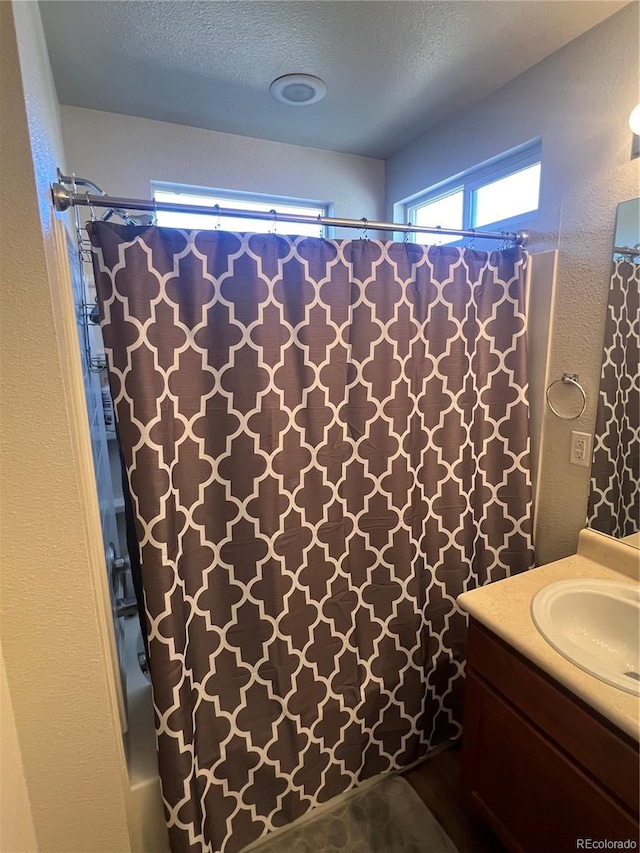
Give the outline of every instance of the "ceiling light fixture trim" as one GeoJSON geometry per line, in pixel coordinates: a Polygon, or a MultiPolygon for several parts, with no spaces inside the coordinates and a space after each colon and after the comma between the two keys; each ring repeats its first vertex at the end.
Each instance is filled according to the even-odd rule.
{"type": "Polygon", "coordinates": [[[307,74],[287,74],[278,78],[271,83],[269,90],[275,99],[290,106],[305,106],[319,102],[326,94],[327,86],[320,78],[307,74]]]}

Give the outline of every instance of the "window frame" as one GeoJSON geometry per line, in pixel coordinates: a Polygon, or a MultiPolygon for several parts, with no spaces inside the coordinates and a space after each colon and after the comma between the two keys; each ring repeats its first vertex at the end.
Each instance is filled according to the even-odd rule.
{"type": "MultiPolygon", "coordinates": [[[[462,230],[472,230],[475,212],[477,190],[496,181],[516,173],[528,167],[539,163],[541,167],[539,188],[538,205],[535,209],[481,226],[476,230],[501,231],[515,231],[536,216],[539,209],[542,183],[542,140],[539,138],[469,170],[442,181],[426,190],[404,200],[400,206],[405,221],[415,225],[416,213],[419,208],[452,193],[463,190],[463,219],[462,230]]],[[[416,243],[432,235],[413,233],[409,237],[416,243]]],[[[460,238],[445,245],[451,246],[460,245],[465,238],[460,238]]],[[[441,223],[444,229],[449,223],[441,223]]]]}
{"type": "MultiPolygon", "coordinates": [[[[152,180],[151,185],[151,193],[154,200],[157,192],[170,193],[177,196],[182,195],[197,196],[211,200],[211,207],[217,203],[224,209],[224,201],[244,202],[249,205],[253,202],[270,205],[277,210],[279,205],[289,205],[309,209],[311,215],[316,215],[320,212],[322,216],[329,217],[333,216],[334,205],[330,202],[304,198],[291,197],[245,191],[199,186],[152,180]]],[[[321,225],[322,233],[316,236],[328,239],[333,236],[333,227],[321,225]]],[[[295,223],[279,222],[280,229],[286,225],[295,225],[295,223]]],[[[244,220],[239,218],[237,223],[241,226],[244,220]]],[[[277,233],[287,236],[286,232],[279,230],[277,233]]],[[[265,226],[269,227],[269,222],[265,219],[265,226]]],[[[292,234],[289,236],[309,236],[292,234]]],[[[233,230],[243,231],[241,227],[233,230]]],[[[211,230],[216,230],[214,225],[211,230]]]]}

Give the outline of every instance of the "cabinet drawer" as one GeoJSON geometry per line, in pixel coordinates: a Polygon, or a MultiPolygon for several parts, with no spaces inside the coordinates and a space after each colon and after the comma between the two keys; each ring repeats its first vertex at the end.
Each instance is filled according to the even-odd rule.
{"type": "Polygon", "coordinates": [[[577,838],[638,841],[637,824],[630,815],[525,718],[471,671],[467,676],[465,726],[463,756],[463,783],[474,804],[513,853],[567,853],[578,849],[577,838]]]}
{"type": "Polygon", "coordinates": [[[637,817],[640,796],[638,746],[625,734],[609,727],[575,696],[550,678],[481,625],[472,620],[469,633],[467,674],[479,674],[533,723],[593,776],[637,817]]]}

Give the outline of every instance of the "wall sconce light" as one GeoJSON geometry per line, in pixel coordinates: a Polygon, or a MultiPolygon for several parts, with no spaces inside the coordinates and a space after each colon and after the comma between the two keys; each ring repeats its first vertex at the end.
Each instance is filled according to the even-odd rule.
{"type": "Polygon", "coordinates": [[[640,157],[640,104],[638,104],[632,111],[629,117],[629,126],[634,136],[633,137],[631,157],[632,159],[640,157]]]}

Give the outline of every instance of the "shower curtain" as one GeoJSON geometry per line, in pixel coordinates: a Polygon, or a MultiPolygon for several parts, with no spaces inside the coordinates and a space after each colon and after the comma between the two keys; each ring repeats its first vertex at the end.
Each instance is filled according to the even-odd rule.
{"type": "Polygon", "coordinates": [[[630,535],[640,530],[640,320],[640,264],[624,259],[613,262],[606,319],[600,387],[598,400],[588,513],[588,525],[594,529],[619,538],[630,535]]]}
{"type": "Polygon", "coordinates": [[[136,513],[146,604],[162,790],[173,851],[235,851],[371,776],[416,762],[436,744],[459,735],[466,621],[454,602],[460,592],[533,565],[523,278],[526,256],[521,249],[493,252],[363,240],[343,241],[207,231],[197,232],[91,223],[90,234],[112,394],[136,513]]]}

